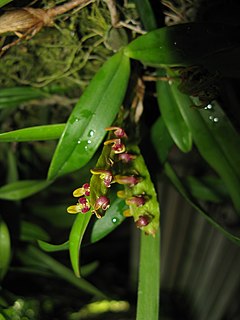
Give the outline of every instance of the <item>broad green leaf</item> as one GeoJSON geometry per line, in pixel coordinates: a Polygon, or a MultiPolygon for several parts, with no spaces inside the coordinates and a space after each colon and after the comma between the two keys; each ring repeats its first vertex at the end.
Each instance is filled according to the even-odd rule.
{"type": "Polygon", "coordinates": [[[159,318],[159,310],[160,278],[160,232],[158,231],[154,238],[146,235],[142,232],[141,235],[140,260],[139,271],[139,285],[138,290],[137,311],[137,315],[136,320],[147,320],[145,319],[158,320],[159,318]]]}
{"type": "Polygon", "coordinates": [[[41,227],[33,223],[26,221],[22,220],[20,226],[20,239],[23,241],[35,241],[39,239],[45,240],[46,241],[50,239],[50,238],[47,232],[41,227]]]}
{"type": "Polygon", "coordinates": [[[97,73],[90,83],[88,87],[84,92],[69,118],[54,155],[48,173],[48,178],[52,179],[64,174],[77,170],[87,163],[92,157],[102,141],[106,133],[105,128],[111,125],[115,118],[123,101],[128,82],[130,70],[129,58],[119,52],[110,58],[97,73]]]}
{"type": "Polygon", "coordinates": [[[236,28],[231,25],[199,23],[187,23],[185,24],[179,24],[158,29],[141,36],[132,42],[125,48],[124,53],[131,58],[139,60],[144,64],[152,66],[182,66],[202,64],[202,61],[211,55],[220,51],[231,49],[233,47],[238,45],[237,40],[234,34],[237,32],[236,28]]]}
{"type": "Polygon", "coordinates": [[[149,31],[153,30],[157,28],[157,25],[156,20],[154,15],[153,10],[149,1],[147,0],[134,0],[133,2],[135,3],[137,10],[138,11],[145,30],[149,31]]]}
{"type": "Polygon", "coordinates": [[[110,233],[123,222],[125,218],[123,214],[123,211],[127,209],[127,207],[125,203],[122,199],[117,198],[113,201],[111,201],[111,205],[109,209],[107,211],[104,217],[100,219],[97,219],[95,223],[94,224],[91,235],[91,242],[95,242],[98,241],[103,238],[110,233]]]}
{"type": "Polygon", "coordinates": [[[18,181],[5,185],[0,188],[0,199],[8,200],[12,200],[14,201],[23,199],[28,197],[44,189],[49,186],[52,182],[53,181],[39,180],[24,180],[22,181],[18,181]]]}
{"type": "Polygon", "coordinates": [[[44,98],[49,96],[49,94],[39,89],[30,87],[12,87],[14,88],[9,88],[1,89],[0,92],[0,110],[4,108],[10,108],[8,107],[18,106],[20,103],[35,99],[44,98]]]}
{"type": "Polygon", "coordinates": [[[69,248],[69,241],[67,241],[61,244],[55,245],[57,244],[51,244],[47,242],[40,240],[38,240],[38,244],[41,249],[47,252],[54,252],[68,250],[69,248]]]}
{"type": "Polygon", "coordinates": [[[11,255],[11,241],[9,231],[7,226],[3,219],[0,216],[0,281],[3,279],[8,269],[10,261],[11,255]]]}
{"type": "Polygon", "coordinates": [[[65,127],[65,126],[64,122],[63,124],[58,124],[46,125],[30,127],[3,133],[0,134],[0,142],[18,142],[33,141],[44,140],[42,141],[48,140],[59,139],[65,127]]]}
{"type": "MultiPolygon", "coordinates": [[[[226,131],[231,132],[233,130],[228,128],[228,122],[222,118],[216,123],[210,120],[206,121],[206,117],[202,114],[208,110],[198,110],[192,107],[192,101],[190,97],[180,92],[177,86],[179,84],[175,79],[169,86],[171,87],[171,91],[178,104],[179,108],[184,119],[191,131],[193,140],[201,155],[219,175],[227,186],[233,202],[238,214],[240,214],[240,199],[239,195],[240,185],[240,180],[238,176],[239,167],[235,164],[239,164],[239,155],[236,155],[236,151],[231,147],[234,153],[228,154],[231,150],[226,146],[227,140],[223,137],[224,131],[217,130],[213,127],[219,124],[221,125],[220,121],[222,121],[223,128],[226,128],[226,131]],[[218,135],[222,136],[225,143],[224,143],[219,139],[218,135]]],[[[235,139],[235,134],[232,138],[235,139]]]]}
{"type": "Polygon", "coordinates": [[[162,117],[159,117],[156,121],[151,128],[151,140],[155,148],[157,154],[162,164],[167,160],[168,154],[170,150],[174,143],[167,129],[162,117]]]}
{"type": "Polygon", "coordinates": [[[92,214],[91,210],[85,214],[78,213],[75,220],[70,233],[69,238],[69,248],[70,258],[73,270],[75,274],[79,279],[80,276],[80,267],[79,269],[80,261],[80,248],[84,233],[90,220],[92,215],[92,214]]]}
{"type": "Polygon", "coordinates": [[[72,271],[65,266],[58,262],[54,259],[48,255],[42,252],[38,249],[32,246],[29,246],[27,250],[26,255],[30,256],[32,260],[34,260],[38,262],[42,265],[44,265],[55,274],[85,292],[100,298],[106,298],[106,297],[103,293],[90,283],[84,279],[82,278],[80,279],[75,277],[75,276],[72,271]]]}
{"type": "Polygon", "coordinates": [[[164,81],[157,81],[157,97],[159,106],[161,113],[167,128],[173,140],[180,150],[184,152],[189,152],[192,147],[192,137],[191,132],[188,126],[183,118],[178,105],[181,101],[175,99],[171,91],[171,88],[168,82],[164,81]]]}
{"type": "Polygon", "coordinates": [[[216,221],[203,209],[201,207],[190,195],[182,183],[169,163],[165,163],[164,168],[166,174],[170,180],[183,197],[187,200],[190,205],[195,209],[211,224],[224,235],[229,239],[239,245],[240,245],[240,237],[234,235],[227,230],[216,221]]]}

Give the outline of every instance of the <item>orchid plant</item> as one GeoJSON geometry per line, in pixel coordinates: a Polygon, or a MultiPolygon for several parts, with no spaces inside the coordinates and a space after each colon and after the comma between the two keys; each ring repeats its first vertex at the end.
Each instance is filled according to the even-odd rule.
{"type": "MultiPolygon", "coordinates": [[[[28,242],[25,254],[18,253],[18,259],[33,272],[40,271],[49,276],[56,275],[88,294],[100,300],[108,298],[107,294],[86,280],[84,276],[92,271],[92,266],[81,264],[80,254],[86,233],[90,232],[90,241],[93,245],[114,231],[125,220],[133,222],[140,235],[140,249],[136,319],[159,319],[160,263],[160,207],[156,190],[141,150],[141,141],[146,132],[141,126],[148,106],[144,105],[144,81],[152,80],[156,87],[154,94],[159,107],[156,121],[148,128],[149,142],[155,150],[159,165],[158,171],[166,175],[183,197],[216,228],[236,244],[240,244],[240,238],[207,212],[201,201],[222,203],[222,193],[218,190],[195,177],[184,181],[173,167],[169,155],[173,147],[186,156],[194,149],[198,152],[209,171],[214,172],[216,181],[224,185],[224,199],[232,205],[238,215],[240,211],[240,156],[238,150],[240,143],[239,134],[218,101],[215,79],[232,71],[220,63],[239,45],[233,36],[234,26],[191,22],[158,27],[150,0],[133,1],[134,13],[137,17],[137,22],[127,19],[122,22],[115,1],[102,2],[85,1],[88,8],[102,6],[108,11],[110,27],[98,43],[107,47],[109,55],[95,74],[84,86],[79,99],[68,113],[66,122],[20,128],[0,133],[1,146],[8,155],[6,183],[0,188],[0,199],[13,202],[15,211],[20,202],[36,194],[45,197],[49,189],[53,192],[64,179],[70,179],[76,202],[72,205],[68,195],[73,192],[64,186],[64,192],[68,200],[61,207],[61,217],[68,227],[68,235],[63,244],[56,240],[51,243],[49,235],[39,226],[20,221],[20,237],[16,240],[28,242]],[[33,169],[24,174],[25,163],[22,172],[18,177],[18,157],[14,157],[14,152],[3,147],[10,143],[16,148],[25,142],[37,143],[56,140],[54,153],[44,152],[48,166],[46,177],[41,173],[41,179],[35,179],[33,169]],[[52,258],[50,252],[69,251],[72,271],[63,264],[52,258]],[[25,230],[35,231],[29,236],[25,230]]],[[[4,88],[0,89],[0,108],[10,113],[24,102],[40,100],[65,93],[63,89],[35,88],[30,86],[4,88]]],[[[0,278],[4,279],[11,271],[12,252],[19,250],[14,245],[11,223],[3,212],[0,222],[0,278]]],[[[7,308],[7,302],[3,301],[2,319],[10,319],[12,310],[7,308]]],[[[5,49],[1,59],[6,59],[16,47],[11,45],[5,49]]],[[[3,124],[9,122],[7,112],[0,119],[3,124]]],[[[91,44],[88,59],[95,47],[91,44]]],[[[37,212],[36,206],[32,205],[32,213],[37,212]]],[[[23,46],[28,45],[28,39],[23,40],[23,46]]],[[[1,6],[11,1],[0,1],[1,6]]],[[[16,42],[21,46],[21,38],[16,42]]],[[[92,33],[85,38],[92,38],[92,33]]]]}

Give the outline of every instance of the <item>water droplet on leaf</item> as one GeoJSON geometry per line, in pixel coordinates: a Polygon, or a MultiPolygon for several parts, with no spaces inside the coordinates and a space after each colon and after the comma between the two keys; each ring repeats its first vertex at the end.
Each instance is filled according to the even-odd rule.
{"type": "Polygon", "coordinates": [[[90,137],[93,137],[95,133],[95,131],[94,130],[90,130],[88,133],[89,138],[90,137]]]}
{"type": "Polygon", "coordinates": [[[114,217],[113,216],[112,221],[114,224],[118,222],[118,218],[114,217]]]}

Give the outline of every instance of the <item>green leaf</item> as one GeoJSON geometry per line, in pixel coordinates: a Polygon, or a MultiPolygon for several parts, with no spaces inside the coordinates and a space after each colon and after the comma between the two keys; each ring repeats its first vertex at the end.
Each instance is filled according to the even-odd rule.
{"type": "Polygon", "coordinates": [[[3,133],[0,134],[0,142],[16,142],[33,141],[44,140],[42,141],[48,140],[59,139],[65,127],[65,124],[54,124],[50,125],[46,125],[30,127],[3,133]]]}
{"type": "Polygon", "coordinates": [[[69,248],[70,258],[72,266],[74,272],[77,277],[80,277],[80,270],[79,266],[80,262],[80,248],[84,233],[90,220],[92,215],[92,214],[91,210],[85,214],[81,214],[81,213],[77,214],[76,218],[72,227],[69,238],[69,248]]]}
{"type": "Polygon", "coordinates": [[[158,102],[162,117],[171,136],[173,140],[180,150],[184,152],[189,152],[192,147],[192,137],[191,132],[182,115],[179,109],[179,104],[181,101],[175,99],[175,98],[171,91],[171,87],[167,81],[157,81],[157,94],[158,102]]]}
{"type": "Polygon", "coordinates": [[[8,228],[6,224],[0,216],[0,279],[1,281],[4,277],[8,269],[11,257],[11,241],[9,232],[8,228]]]}
{"type": "Polygon", "coordinates": [[[90,160],[105,136],[105,128],[111,125],[115,118],[123,101],[128,82],[130,70],[130,65],[129,60],[121,51],[110,58],[97,73],[90,83],[88,87],[84,92],[70,116],[55,152],[48,173],[48,178],[52,179],[56,177],[76,170],[80,168],[90,160]]]}
{"type": "Polygon", "coordinates": [[[44,229],[37,225],[33,223],[26,221],[22,220],[20,226],[20,239],[23,241],[33,241],[40,239],[48,241],[50,238],[48,234],[44,229]]]}
{"type": "Polygon", "coordinates": [[[149,1],[147,0],[134,0],[133,2],[135,3],[137,10],[138,11],[142,22],[145,29],[146,30],[150,31],[156,29],[157,27],[157,25],[155,17],[151,6],[149,1]]]}
{"type": "Polygon", "coordinates": [[[13,1],[14,0],[0,0],[0,7],[1,7],[13,1]]]}
{"type": "Polygon", "coordinates": [[[41,249],[47,252],[54,252],[68,250],[69,248],[69,241],[67,241],[61,244],[55,245],[57,244],[51,244],[41,240],[38,240],[38,244],[41,249]]]}
{"type": "Polygon", "coordinates": [[[10,183],[14,182],[18,180],[18,173],[17,162],[15,149],[14,151],[13,148],[8,148],[7,153],[7,160],[8,166],[6,182],[9,183],[10,183]]]}
{"type": "MultiPolygon", "coordinates": [[[[192,108],[192,101],[190,97],[180,92],[178,88],[178,83],[175,79],[170,85],[173,96],[177,102],[182,115],[184,119],[191,131],[195,145],[196,145],[201,155],[219,175],[227,186],[233,202],[238,214],[240,214],[240,199],[239,195],[240,185],[240,180],[238,176],[239,168],[237,166],[239,163],[239,156],[233,146],[231,148],[227,146],[228,141],[224,137],[224,132],[214,127],[222,124],[222,130],[226,130],[227,133],[232,132],[232,128],[230,129],[225,115],[221,119],[219,114],[219,119],[217,123],[206,118],[207,110],[192,108]],[[222,136],[224,143],[220,139],[218,135],[222,136]],[[231,154],[227,153],[231,152],[231,154]]],[[[233,135],[234,142],[237,135],[233,135]]],[[[231,145],[237,145],[237,143],[229,143],[231,145]]]]}
{"type": "Polygon", "coordinates": [[[189,204],[201,214],[205,219],[230,240],[239,245],[240,243],[240,238],[234,235],[228,231],[223,227],[216,221],[203,209],[199,206],[199,205],[189,194],[182,183],[169,163],[165,163],[164,168],[166,174],[173,184],[183,197],[187,200],[189,204]]]}
{"type": "Polygon", "coordinates": [[[189,191],[192,196],[197,199],[208,201],[216,203],[220,203],[224,201],[229,200],[229,194],[222,180],[218,178],[212,177],[206,177],[200,178],[200,179],[193,176],[190,176],[185,179],[184,180],[184,184],[189,191]]]}
{"type": "Polygon", "coordinates": [[[187,23],[185,24],[179,24],[155,30],[150,32],[145,35],[139,37],[133,41],[125,48],[124,53],[131,58],[139,60],[144,64],[152,66],[182,66],[202,64],[204,59],[206,59],[211,55],[220,51],[231,49],[233,47],[238,45],[235,35],[237,31],[236,28],[229,25],[200,23],[187,23]]]}
{"type": "Polygon", "coordinates": [[[200,110],[199,113],[214,136],[219,146],[222,150],[225,156],[232,167],[240,179],[240,154],[239,150],[240,142],[240,136],[238,132],[237,132],[217,101],[215,101],[207,108],[212,107],[211,109],[204,110],[200,110]]]}
{"type": "Polygon", "coordinates": [[[107,211],[104,217],[100,219],[97,219],[95,223],[94,224],[91,235],[91,241],[92,243],[98,241],[103,238],[110,233],[117,227],[125,220],[125,218],[123,214],[123,211],[127,209],[127,207],[125,203],[122,199],[117,198],[113,201],[111,201],[111,205],[109,209],[107,211]]]}
{"type": "Polygon", "coordinates": [[[156,121],[151,128],[151,140],[153,144],[159,159],[162,164],[167,160],[168,154],[170,150],[174,143],[167,129],[162,117],[159,117],[156,121]]]}
{"type": "Polygon", "coordinates": [[[141,233],[140,263],[139,272],[139,283],[138,292],[137,311],[137,315],[136,320],[147,320],[145,319],[158,320],[159,318],[159,308],[160,274],[160,232],[158,231],[154,238],[141,233]]]}
{"type": "Polygon", "coordinates": [[[28,197],[44,189],[52,183],[52,181],[40,180],[22,180],[24,181],[19,181],[11,183],[8,184],[0,188],[0,199],[8,200],[12,200],[14,201],[23,199],[28,197]]]}
{"type": "Polygon", "coordinates": [[[0,91],[0,110],[4,108],[10,108],[8,107],[18,106],[20,103],[35,99],[44,98],[48,97],[50,95],[49,94],[39,89],[30,87],[12,87],[14,88],[10,88],[2,89],[0,91]]]}

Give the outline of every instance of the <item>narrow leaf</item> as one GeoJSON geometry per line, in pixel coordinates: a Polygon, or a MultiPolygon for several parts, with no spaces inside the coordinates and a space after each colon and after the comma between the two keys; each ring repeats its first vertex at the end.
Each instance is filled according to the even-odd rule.
{"type": "Polygon", "coordinates": [[[216,221],[203,209],[193,200],[178,177],[173,169],[169,163],[165,163],[164,167],[165,171],[166,174],[176,188],[180,193],[191,205],[194,208],[211,224],[224,235],[229,239],[235,243],[239,245],[240,245],[240,237],[238,237],[234,235],[228,231],[216,221]]]}
{"type": "Polygon", "coordinates": [[[27,248],[27,254],[31,256],[32,259],[34,259],[44,265],[54,273],[71,284],[85,292],[100,298],[105,298],[107,297],[103,293],[90,283],[86,280],[81,278],[81,279],[76,278],[72,271],[65,266],[61,264],[54,259],[48,255],[42,252],[36,248],[32,246],[27,248]]]}
{"type": "Polygon", "coordinates": [[[44,189],[51,184],[51,181],[41,180],[22,180],[24,181],[19,181],[8,184],[0,188],[0,199],[8,200],[12,200],[14,201],[23,199],[28,197],[44,189]]]}
{"type": "Polygon", "coordinates": [[[174,143],[167,129],[162,117],[159,117],[156,121],[151,128],[151,140],[155,148],[157,154],[162,164],[167,160],[168,154],[170,150],[174,143]]]}
{"type": "Polygon", "coordinates": [[[154,15],[153,10],[149,1],[147,0],[134,0],[134,2],[136,6],[138,11],[145,30],[149,31],[153,30],[157,28],[157,25],[156,20],[154,15]]]}
{"type": "Polygon", "coordinates": [[[160,282],[160,233],[159,230],[156,234],[155,238],[148,236],[141,232],[140,264],[139,273],[138,299],[137,304],[137,315],[136,320],[147,320],[145,319],[158,320],[159,318],[159,304],[160,282]]]}
{"type": "Polygon", "coordinates": [[[51,125],[45,125],[26,128],[16,130],[8,132],[2,133],[0,135],[0,142],[16,142],[33,141],[37,141],[41,140],[43,141],[48,140],[59,139],[65,127],[65,124],[53,124],[51,125]]]}
{"type": "Polygon", "coordinates": [[[192,196],[197,199],[213,202],[217,203],[221,203],[227,200],[229,200],[229,194],[222,180],[218,178],[214,177],[206,177],[200,178],[200,179],[193,176],[189,176],[185,179],[184,180],[184,184],[189,191],[192,196]]]}
{"type": "Polygon", "coordinates": [[[39,239],[46,240],[46,242],[50,238],[48,234],[44,229],[37,225],[33,223],[31,223],[27,221],[22,220],[20,226],[20,239],[24,241],[35,241],[39,239]]]}
{"type": "Polygon", "coordinates": [[[60,175],[74,171],[80,168],[89,161],[102,141],[106,133],[104,129],[111,125],[118,112],[124,97],[128,82],[130,69],[129,59],[120,52],[110,58],[97,73],[81,97],[70,116],[60,140],[54,155],[49,169],[48,178],[53,179],[60,175]]]}
{"type": "Polygon", "coordinates": [[[11,241],[9,232],[8,228],[6,224],[0,216],[0,279],[1,281],[4,277],[8,269],[10,261],[11,253],[11,241]]]}
{"type": "Polygon", "coordinates": [[[1,89],[0,92],[0,109],[12,107],[17,106],[21,103],[24,102],[35,99],[44,98],[49,96],[49,94],[39,89],[30,87],[12,87],[14,88],[9,88],[1,89]]]}
{"type": "Polygon", "coordinates": [[[68,250],[69,248],[69,241],[67,241],[61,244],[55,245],[57,244],[51,244],[47,242],[40,240],[38,240],[38,244],[41,249],[47,252],[54,252],[68,250]]]}
{"type": "MultiPolygon", "coordinates": [[[[214,126],[219,124],[206,119],[202,114],[208,110],[197,110],[196,108],[192,108],[192,101],[190,97],[180,92],[178,88],[178,83],[175,79],[170,85],[173,96],[177,102],[182,115],[184,119],[191,131],[195,145],[196,145],[201,155],[208,163],[219,175],[227,186],[233,202],[238,214],[240,214],[240,199],[239,195],[240,185],[240,180],[237,173],[240,169],[235,166],[239,161],[235,151],[230,155],[227,154],[228,147],[224,147],[227,142],[224,138],[225,144],[219,139],[218,134],[224,135],[224,131],[221,134],[219,130],[214,129],[214,126]],[[230,156],[234,158],[234,160],[230,160],[230,156]],[[235,165],[233,167],[233,161],[235,165]]],[[[228,126],[227,122],[222,126],[224,127],[228,126]]],[[[223,117],[221,122],[224,122],[223,117]]]]}
{"type": "Polygon", "coordinates": [[[79,267],[80,261],[80,248],[84,233],[86,229],[92,215],[91,211],[84,214],[77,214],[76,218],[72,227],[69,238],[69,248],[70,258],[72,266],[74,272],[77,277],[80,277],[80,271],[79,267]]]}

